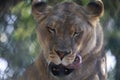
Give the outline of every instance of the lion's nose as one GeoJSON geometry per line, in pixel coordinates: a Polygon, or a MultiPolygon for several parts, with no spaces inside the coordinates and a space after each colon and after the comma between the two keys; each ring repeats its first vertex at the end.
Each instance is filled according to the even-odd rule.
{"type": "Polygon", "coordinates": [[[69,50],[57,50],[59,49],[55,50],[55,51],[60,58],[61,60],[67,55],[71,53],[71,51],[69,50]]]}

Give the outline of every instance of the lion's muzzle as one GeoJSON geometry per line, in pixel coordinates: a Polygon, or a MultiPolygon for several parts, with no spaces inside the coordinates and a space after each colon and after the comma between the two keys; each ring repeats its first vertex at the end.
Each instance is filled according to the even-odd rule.
{"type": "Polygon", "coordinates": [[[70,64],[66,66],[62,64],[57,65],[52,62],[49,64],[49,69],[51,73],[55,76],[59,77],[64,76],[66,76],[73,72],[75,69],[79,68],[82,62],[82,59],[80,55],[77,55],[75,59],[72,64],[70,64]]]}
{"type": "Polygon", "coordinates": [[[57,49],[53,50],[55,51],[58,56],[59,56],[61,60],[66,56],[70,54],[72,52],[69,50],[62,50],[57,49]]]}

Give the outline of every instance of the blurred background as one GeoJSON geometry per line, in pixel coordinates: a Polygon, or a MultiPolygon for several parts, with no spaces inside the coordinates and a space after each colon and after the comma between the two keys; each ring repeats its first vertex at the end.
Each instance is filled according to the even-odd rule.
{"type": "MultiPolygon", "coordinates": [[[[34,61],[36,56],[39,54],[40,48],[37,38],[36,33],[36,24],[34,20],[33,21],[33,17],[31,14],[31,0],[0,0],[0,80],[12,80],[22,74],[22,73],[28,65],[29,65],[34,61]]],[[[103,17],[101,19],[101,24],[103,27],[104,32],[105,36],[105,41],[104,46],[105,44],[105,50],[107,57],[107,64],[108,76],[108,80],[120,80],[120,0],[103,0],[105,7],[105,13],[103,17]]],[[[79,4],[84,5],[88,5],[86,4],[93,0],[42,0],[45,1],[50,5],[54,5],[60,2],[67,1],[73,1],[79,4]]]]}

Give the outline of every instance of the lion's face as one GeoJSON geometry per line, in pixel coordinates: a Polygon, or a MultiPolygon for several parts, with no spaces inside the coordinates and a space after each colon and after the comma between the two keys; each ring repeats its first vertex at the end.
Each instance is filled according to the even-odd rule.
{"type": "MultiPolygon", "coordinates": [[[[52,8],[49,8],[46,4],[42,2],[43,3],[37,3],[35,6],[36,9],[38,9],[38,6],[43,5],[43,9],[44,7],[46,11],[43,11],[43,13],[37,13],[37,16],[40,16],[41,14],[41,17],[34,17],[36,18],[40,18],[36,20],[38,21],[38,35],[41,46],[43,50],[43,54],[46,61],[50,70],[53,74],[57,76],[66,75],[70,73],[76,69],[80,68],[80,67],[82,64],[82,59],[84,62],[84,57],[91,51],[93,50],[96,45],[96,26],[97,20],[93,20],[95,19],[99,19],[95,15],[94,19],[91,19],[90,14],[90,12],[88,15],[87,9],[78,5],[74,3],[63,3],[59,4],[52,8]]],[[[34,8],[33,6],[33,11],[35,11],[34,8]]]]}

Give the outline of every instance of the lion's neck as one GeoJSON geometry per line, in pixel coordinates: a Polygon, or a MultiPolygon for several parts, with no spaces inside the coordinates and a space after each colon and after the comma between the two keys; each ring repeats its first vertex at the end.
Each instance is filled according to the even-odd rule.
{"type": "MultiPolygon", "coordinates": [[[[48,69],[47,64],[42,54],[41,53],[35,62],[35,64],[34,64],[36,67],[39,73],[39,76],[44,77],[44,79],[48,74],[48,69]]],[[[45,79],[45,80],[46,80],[47,79],[45,79]]]]}

